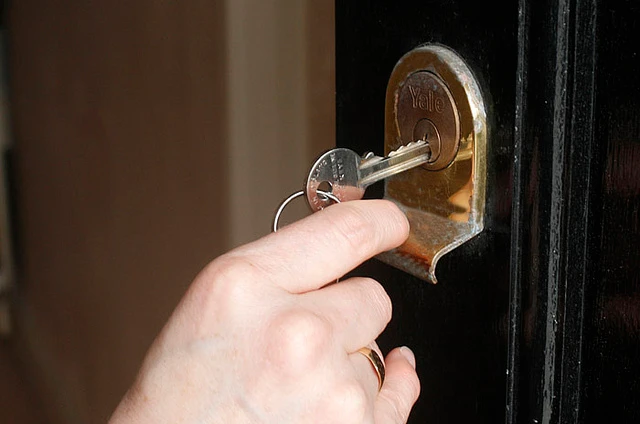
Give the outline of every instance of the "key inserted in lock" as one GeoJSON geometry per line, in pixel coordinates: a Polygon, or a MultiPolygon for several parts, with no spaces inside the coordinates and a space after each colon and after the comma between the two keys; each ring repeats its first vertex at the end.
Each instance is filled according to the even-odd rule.
{"type": "Polygon", "coordinates": [[[427,71],[419,71],[409,75],[398,90],[396,108],[397,128],[399,132],[398,141],[411,140],[424,140],[428,142],[432,151],[432,156],[428,163],[423,166],[427,169],[435,171],[445,168],[451,164],[458,151],[460,135],[458,112],[453,98],[445,83],[436,75],[427,71]]]}
{"type": "Polygon", "coordinates": [[[420,140],[401,146],[397,149],[389,153],[387,157],[379,157],[370,152],[362,156],[349,149],[343,148],[335,148],[320,156],[313,165],[309,173],[305,187],[308,203],[312,210],[316,211],[333,204],[333,200],[317,192],[325,182],[330,188],[330,192],[341,202],[361,199],[367,187],[372,184],[383,179],[396,175],[418,166],[428,163],[431,157],[431,148],[426,141],[420,140]]]}
{"type": "Polygon", "coordinates": [[[441,45],[424,45],[413,50],[402,57],[393,70],[387,89],[385,116],[385,153],[414,140],[426,140],[433,151],[430,160],[422,166],[403,173],[385,181],[385,197],[397,203],[406,213],[411,225],[411,233],[406,243],[400,247],[378,257],[384,261],[416,276],[435,283],[436,279],[435,271],[437,262],[440,257],[483,231],[486,183],[486,148],[487,132],[485,108],[479,87],[469,68],[455,52],[441,45]]]}

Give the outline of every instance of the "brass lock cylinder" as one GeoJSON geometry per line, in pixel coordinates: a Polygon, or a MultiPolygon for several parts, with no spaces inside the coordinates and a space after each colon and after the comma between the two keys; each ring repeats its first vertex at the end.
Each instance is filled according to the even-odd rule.
{"type": "Polygon", "coordinates": [[[457,53],[443,45],[423,45],[411,51],[401,58],[392,72],[387,89],[385,113],[385,154],[416,140],[427,140],[432,150],[432,158],[428,164],[397,175],[385,181],[385,197],[397,203],[406,213],[412,227],[407,243],[378,257],[384,261],[418,277],[434,283],[437,281],[435,273],[436,265],[440,257],[480,233],[484,227],[484,210],[485,206],[487,122],[484,103],[479,86],[470,69],[457,53]]]}

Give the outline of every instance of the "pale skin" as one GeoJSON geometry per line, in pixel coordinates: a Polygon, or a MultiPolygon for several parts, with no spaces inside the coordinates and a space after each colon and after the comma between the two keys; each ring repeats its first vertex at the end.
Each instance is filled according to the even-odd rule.
{"type": "Polygon", "coordinates": [[[370,278],[357,277],[330,284],[370,257],[400,245],[408,236],[409,226],[404,214],[392,203],[380,200],[347,202],[327,208],[261,239],[236,249],[214,260],[196,278],[147,354],[138,376],[111,418],[110,424],[167,423],[203,424],[208,423],[321,423],[388,424],[405,423],[420,391],[413,353],[406,347],[393,349],[386,357],[386,378],[378,392],[378,377],[366,357],[357,352],[359,348],[370,345],[386,327],[392,315],[391,302],[382,286],[370,278]]]}

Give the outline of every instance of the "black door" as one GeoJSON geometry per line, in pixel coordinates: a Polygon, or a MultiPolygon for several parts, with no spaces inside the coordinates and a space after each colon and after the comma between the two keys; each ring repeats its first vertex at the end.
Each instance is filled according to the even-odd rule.
{"type": "MultiPolygon", "coordinates": [[[[466,61],[480,83],[488,110],[488,189],[484,233],[445,256],[438,265],[438,285],[432,285],[374,260],[356,272],[374,275],[386,288],[394,301],[394,319],[379,341],[384,350],[404,343],[415,350],[423,390],[409,422],[418,423],[574,423],[640,423],[640,46],[635,40],[640,24],[640,4],[632,0],[525,0],[506,2],[481,2],[473,0],[403,0],[370,2],[336,1],[337,55],[337,144],[359,151],[383,151],[385,89],[392,69],[401,56],[423,43],[440,43],[454,50],[466,61]]],[[[383,187],[373,187],[370,196],[381,196],[383,187]]]]}

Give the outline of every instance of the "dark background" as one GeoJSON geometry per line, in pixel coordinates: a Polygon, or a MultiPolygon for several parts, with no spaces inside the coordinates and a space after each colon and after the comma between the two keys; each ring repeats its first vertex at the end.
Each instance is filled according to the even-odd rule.
{"type": "Polygon", "coordinates": [[[365,267],[383,282],[394,300],[394,320],[381,342],[386,347],[406,343],[416,351],[423,390],[410,422],[466,423],[637,422],[640,417],[640,273],[639,264],[640,240],[640,86],[638,49],[634,34],[640,20],[640,8],[634,1],[510,1],[487,3],[472,1],[405,1],[363,4],[344,0],[337,2],[337,142],[358,150],[382,149],[385,86],[397,59],[413,48],[425,42],[441,43],[460,53],[474,72],[485,95],[490,120],[487,213],[484,233],[440,261],[436,287],[376,262],[365,267]]]}

